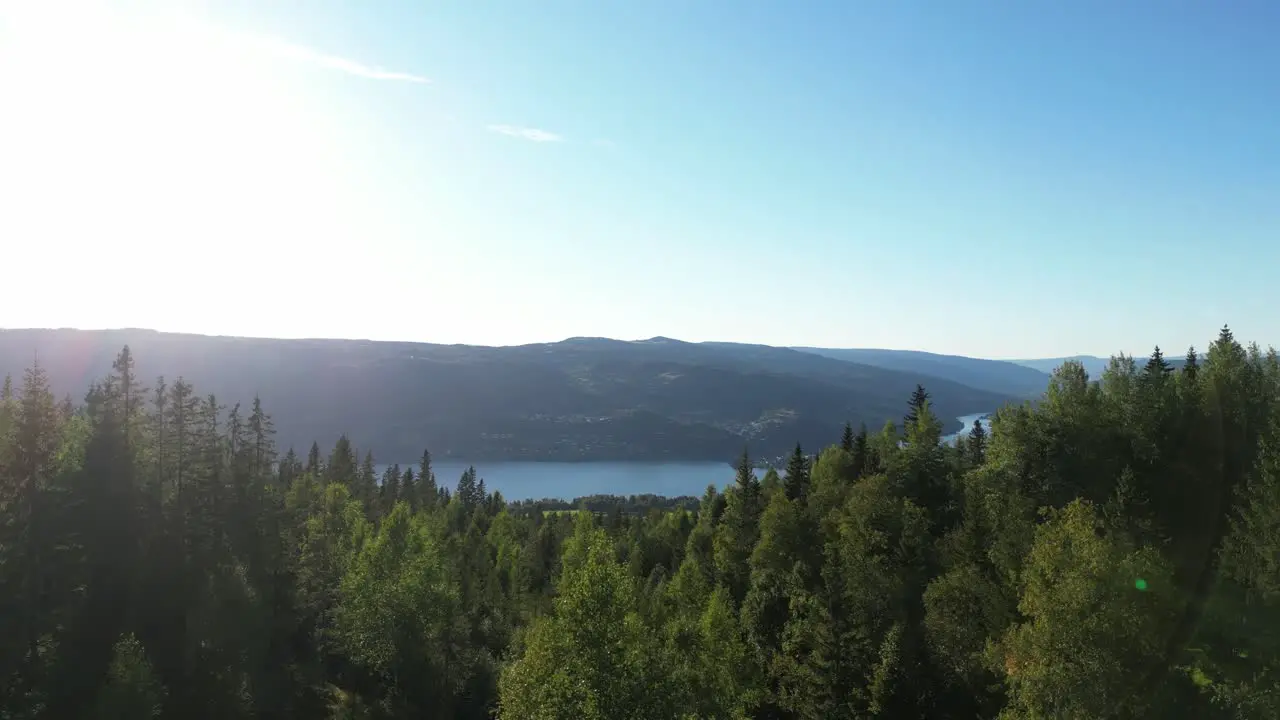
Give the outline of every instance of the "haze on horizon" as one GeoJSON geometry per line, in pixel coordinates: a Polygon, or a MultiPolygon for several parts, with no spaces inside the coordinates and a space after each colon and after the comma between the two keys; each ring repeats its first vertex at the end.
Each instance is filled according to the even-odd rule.
{"type": "Polygon", "coordinates": [[[1011,7],[1004,3],[815,3],[800,11],[765,1],[602,5],[583,1],[372,5],[18,0],[0,5],[0,236],[0,318],[6,327],[123,327],[261,337],[327,337],[501,345],[589,336],[729,341],[834,347],[882,347],[996,358],[1051,357],[1206,345],[1204,330],[1230,322],[1238,337],[1280,340],[1269,276],[1280,260],[1280,90],[1268,77],[1280,61],[1270,30],[1280,22],[1277,6],[1249,3],[1227,12],[1191,2],[1073,3],[1068,7],[1011,7]]]}

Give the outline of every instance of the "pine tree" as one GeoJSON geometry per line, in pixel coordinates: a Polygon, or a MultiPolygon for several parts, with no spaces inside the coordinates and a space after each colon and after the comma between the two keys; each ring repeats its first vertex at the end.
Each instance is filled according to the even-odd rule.
{"type": "MultiPolygon", "coordinates": [[[[3,384],[0,388],[0,453],[4,451],[3,443],[9,436],[16,410],[16,405],[11,376],[6,374],[3,384]]],[[[4,457],[0,455],[0,462],[4,457]]]]}
{"type": "Polygon", "coordinates": [[[424,449],[420,463],[418,476],[419,496],[419,503],[423,508],[436,508],[440,503],[436,478],[432,469],[431,456],[429,451],[424,449]]]}
{"type": "MultiPolygon", "coordinates": [[[[402,497],[401,488],[401,472],[398,464],[393,464],[385,469],[382,478],[382,482],[379,490],[383,512],[388,513],[402,497]]],[[[371,456],[367,456],[365,464],[370,464],[371,456]]]]}
{"type": "Polygon", "coordinates": [[[251,476],[257,483],[264,483],[269,479],[276,460],[276,450],[274,442],[275,428],[271,417],[264,412],[260,397],[255,395],[250,416],[248,420],[248,429],[250,438],[252,458],[251,476]]]}
{"type": "Polygon", "coordinates": [[[456,488],[455,497],[463,504],[468,514],[475,509],[478,503],[477,496],[477,481],[476,472],[474,466],[470,466],[462,474],[457,484],[456,488]]]}
{"type": "Polygon", "coordinates": [[[125,436],[130,443],[135,443],[139,440],[137,436],[139,420],[142,414],[143,398],[147,390],[137,380],[135,372],[135,361],[128,345],[125,345],[114,361],[112,367],[115,374],[114,378],[119,397],[119,405],[125,436]]]}
{"type": "Polygon", "coordinates": [[[171,492],[177,501],[181,502],[184,489],[200,462],[198,439],[200,432],[199,424],[201,419],[200,400],[195,394],[192,386],[180,377],[169,389],[169,398],[165,405],[168,416],[167,425],[169,449],[166,454],[171,468],[171,492]]]}
{"type": "Polygon", "coordinates": [[[1163,378],[1169,376],[1173,371],[1173,367],[1165,360],[1162,352],[1158,344],[1154,349],[1144,368],[1144,374],[1147,378],[1154,379],[1163,378]]]}
{"type": "Polygon", "coordinates": [[[168,422],[167,404],[169,397],[167,387],[163,376],[158,376],[153,391],[153,410],[150,420],[150,435],[149,442],[153,455],[153,466],[151,476],[151,481],[154,485],[157,493],[163,492],[168,487],[168,467],[166,463],[166,453],[168,446],[167,430],[168,422]]]}
{"type": "Polygon", "coordinates": [[[284,488],[289,488],[295,479],[302,474],[303,470],[301,462],[294,449],[290,447],[278,467],[278,484],[284,488]]]}
{"type": "Polygon", "coordinates": [[[930,396],[922,385],[917,384],[908,403],[909,407],[909,411],[904,420],[904,432],[908,434],[917,423],[920,413],[928,403],[930,396]]]}
{"type": "Polygon", "coordinates": [[[401,477],[401,488],[399,497],[409,504],[411,510],[415,512],[420,508],[420,500],[418,484],[412,466],[408,466],[404,470],[401,477]]]}
{"type": "Polygon", "coordinates": [[[304,471],[318,478],[323,472],[323,468],[320,456],[320,450],[317,442],[314,441],[308,453],[308,457],[304,471]]]}
{"type": "Polygon", "coordinates": [[[714,553],[717,575],[730,591],[735,603],[740,603],[747,590],[749,571],[747,562],[758,538],[758,522],[762,509],[762,491],[745,447],[736,467],[735,487],[728,494],[725,509],[714,538],[714,553]]]}
{"type": "Polygon", "coordinates": [[[797,443],[787,465],[784,486],[788,500],[797,501],[807,496],[810,473],[810,467],[808,459],[802,451],[801,445],[797,443]]]}
{"type": "Polygon", "coordinates": [[[1185,378],[1191,382],[1195,382],[1199,367],[1199,359],[1194,346],[1192,346],[1187,349],[1185,363],[1182,369],[1182,373],[1185,378]]]}
{"type": "Polygon", "coordinates": [[[846,422],[843,431],[840,444],[841,448],[847,452],[853,452],[855,443],[855,435],[851,424],[846,422]]]}
{"type": "Polygon", "coordinates": [[[985,460],[986,440],[986,432],[980,418],[976,418],[967,439],[966,449],[970,465],[973,467],[981,466],[985,460]]]}
{"type": "MultiPolygon", "coordinates": [[[[353,490],[353,494],[358,495],[357,487],[358,471],[355,450],[346,434],[341,434],[335,444],[325,469],[325,483],[330,484],[335,483],[343,485],[353,490]]],[[[369,498],[360,498],[364,501],[369,498]]]]}
{"type": "Polygon", "coordinates": [[[48,598],[54,567],[53,557],[59,543],[52,524],[54,509],[48,489],[52,479],[59,432],[57,411],[44,369],[37,362],[24,373],[21,395],[16,401],[9,399],[16,405],[9,434],[0,438],[0,668],[5,674],[0,683],[0,704],[7,705],[18,700],[8,685],[17,673],[18,688],[37,680],[41,635],[53,631],[48,598]]]}
{"type": "MultiPolygon", "coordinates": [[[[379,491],[375,462],[371,451],[366,451],[365,456],[358,469],[356,469],[350,485],[353,497],[364,505],[370,513],[376,512],[375,504],[379,491]]],[[[351,448],[351,459],[354,460],[355,450],[351,448]]],[[[335,448],[335,453],[339,451],[335,448]]]]}
{"type": "Polygon", "coordinates": [[[853,441],[853,465],[855,472],[855,480],[870,475],[873,462],[869,442],[869,433],[865,423],[861,423],[859,430],[853,441]]]}

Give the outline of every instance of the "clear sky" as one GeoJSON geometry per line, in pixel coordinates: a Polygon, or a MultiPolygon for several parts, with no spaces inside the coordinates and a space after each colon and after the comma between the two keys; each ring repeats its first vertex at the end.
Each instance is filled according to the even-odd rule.
{"type": "Polygon", "coordinates": [[[1026,357],[1203,346],[1228,321],[1240,338],[1280,344],[1280,307],[1274,286],[1280,249],[1280,2],[1128,1],[1124,2],[661,0],[245,0],[0,1],[0,326],[151,327],[204,333],[510,344],[586,335],[916,349],[991,357],[1026,357]]]}

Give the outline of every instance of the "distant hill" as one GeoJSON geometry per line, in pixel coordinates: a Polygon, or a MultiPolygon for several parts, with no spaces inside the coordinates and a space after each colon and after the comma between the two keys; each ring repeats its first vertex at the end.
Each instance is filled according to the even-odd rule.
{"type": "Polygon", "coordinates": [[[930,353],[921,351],[874,349],[848,349],[797,347],[793,349],[836,359],[889,369],[943,378],[988,391],[1021,397],[1036,397],[1043,393],[1049,379],[1047,371],[1015,362],[930,353]]]}
{"type": "Polygon", "coordinates": [[[556,343],[495,347],[344,340],[292,340],[215,337],[136,330],[0,330],[0,373],[19,374],[37,353],[57,393],[82,397],[90,382],[106,374],[122,345],[131,345],[141,379],[186,377],[201,394],[215,393],[222,403],[249,402],[257,393],[282,430],[278,444],[304,452],[314,439],[327,449],[341,432],[385,462],[409,462],[426,446],[439,456],[471,460],[538,459],[553,460],[622,459],[730,460],[747,442],[756,456],[781,454],[799,441],[812,448],[836,440],[844,421],[865,422],[872,428],[902,417],[909,394],[918,382],[926,386],[948,432],[959,428],[955,416],[994,410],[1014,397],[915,371],[897,371],[784,348],[718,343],[689,343],[663,338],[631,342],[597,338],[575,338],[556,343]]]}
{"type": "MultiPolygon", "coordinates": [[[[1012,360],[1007,362],[1050,374],[1068,360],[1079,361],[1091,378],[1095,379],[1099,378],[1110,363],[1110,357],[1106,358],[1088,355],[1078,355],[1067,357],[1038,359],[1012,360]]],[[[1185,363],[1185,356],[1166,356],[1167,363],[1176,368],[1181,368],[1185,363]]],[[[1139,356],[1134,359],[1140,368],[1145,363],[1147,357],[1139,356]]]]}
{"type": "Polygon", "coordinates": [[[1091,377],[1096,377],[1109,365],[1109,358],[1085,355],[1074,356],[1054,358],[1009,360],[1008,362],[1039,371],[1043,373],[1050,374],[1068,360],[1080,362],[1091,377]]]}

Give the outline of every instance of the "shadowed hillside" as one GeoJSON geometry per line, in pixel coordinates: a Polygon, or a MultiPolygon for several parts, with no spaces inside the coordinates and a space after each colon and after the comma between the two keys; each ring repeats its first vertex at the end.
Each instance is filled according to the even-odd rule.
{"type": "Polygon", "coordinates": [[[1043,393],[1049,379],[1048,374],[1052,369],[1044,370],[1008,361],[993,360],[906,350],[818,348],[798,347],[794,349],[836,359],[883,368],[943,378],[984,390],[1023,397],[1036,397],[1043,393]]]}
{"type": "Polygon", "coordinates": [[[814,447],[832,440],[847,420],[877,428],[888,419],[899,420],[917,382],[929,389],[936,413],[951,427],[956,415],[993,410],[1012,398],[915,371],[901,372],[769,346],[682,342],[663,338],[633,342],[579,337],[557,343],[494,347],[343,340],[290,340],[200,336],[139,330],[10,330],[0,332],[0,373],[17,374],[37,356],[49,373],[55,393],[82,397],[91,379],[104,375],[122,345],[131,346],[140,376],[151,384],[161,375],[171,383],[180,376],[229,403],[260,395],[282,427],[281,445],[304,449],[317,437],[322,444],[345,432],[380,458],[409,461],[427,447],[439,456],[471,459],[621,460],[628,459],[728,460],[748,442],[757,455],[777,455],[798,441],[814,447]]]}

